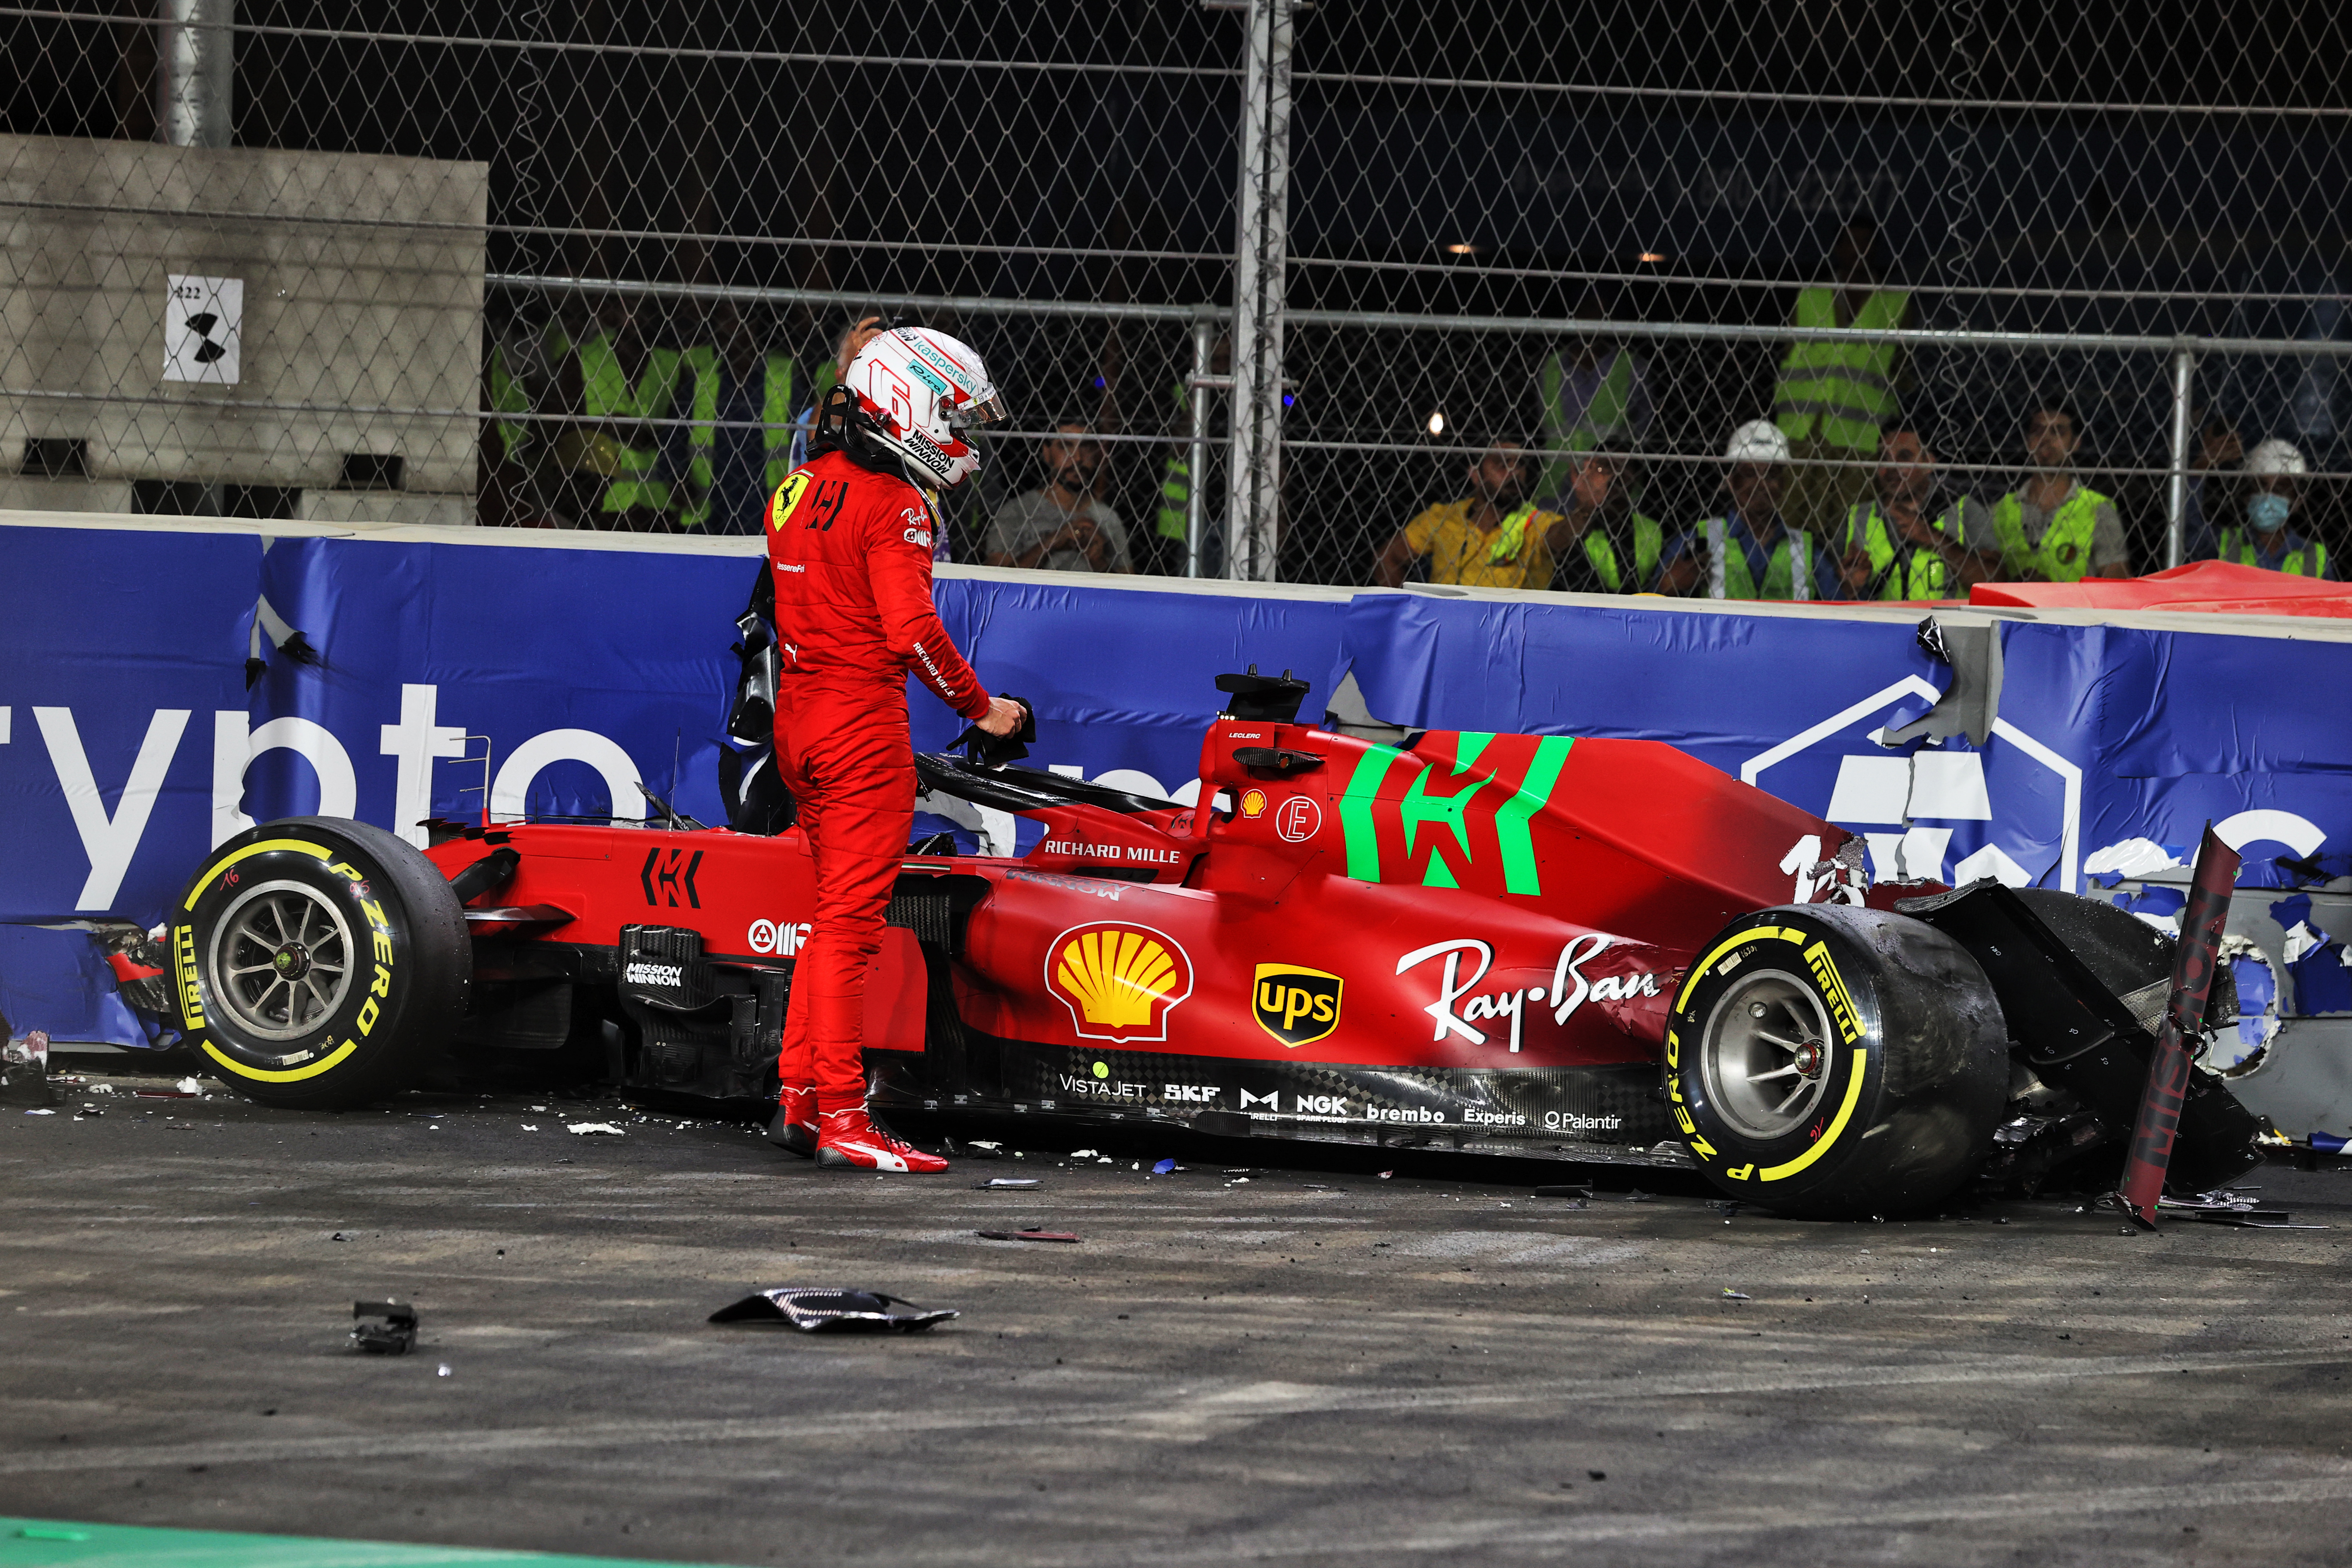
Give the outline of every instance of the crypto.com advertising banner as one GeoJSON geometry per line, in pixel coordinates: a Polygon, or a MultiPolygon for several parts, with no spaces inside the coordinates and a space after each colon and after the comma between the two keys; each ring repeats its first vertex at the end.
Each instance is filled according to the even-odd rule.
{"type": "MultiPolygon", "coordinates": [[[[2352,871],[2352,728],[2331,719],[2352,683],[2352,647],[2331,641],[2004,622],[1999,710],[1981,748],[1961,737],[1887,746],[1881,736],[1925,714],[1953,680],[1903,622],[1700,611],[1655,603],[1171,584],[946,569],[937,587],[941,616],[990,685],[1034,702],[1041,733],[1029,764],[1189,799],[1219,672],[1291,669],[1313,683],[1311,718],[1350,668],[1374,717],[1421,727],[1656,739],[1868,836],[1876,874],[2081,887],[2099,851],[2137,838],[2185,847],[2210,817],[2247,852],[2247,882],[2279,883],[2279,856],[2352,871]]],[[[559,814],[643,819],[648,788],[705,822],[721,821],[716,760],[737,666],[730,647],[754,574],[757,542],[458,542],[445,534],[260,538],[254,531],[65,526],[1,528],[0,619],[11,646],[0,670],[0,919],[113,913],[152,925],[205,850],[252,821],[310,812],[353,816],[421,840],[424,817],[559,814]]],[[[63,1038],[118,1038],[129,1026],[86,995],[86,938],[0,927],[0,1012],[63,1038]]],[[[918,747],[944,745],[961,723],[919,686],[909,694],[918,747]]]]}

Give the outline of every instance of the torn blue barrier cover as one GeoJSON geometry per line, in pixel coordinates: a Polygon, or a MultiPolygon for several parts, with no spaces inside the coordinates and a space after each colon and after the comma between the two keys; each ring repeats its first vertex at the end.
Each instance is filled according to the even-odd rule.
{"type": "Polygon", "coordinates": [[[1172,1173],[1180,1168],[1172,1158],[1164,1158],[1155,1163],[1151,1169],[1154,1174],[1164,1174],[1172,1173]]]}
{"type": "Polygon", "coordinates": [[[920,1308],[901,1299],[879,1292],[796,1288],[779,1288],[760,1291],[716,1311],[707,1320],[713,1323],[785,1323],[806,1332],[911,1331],[923,1330],[961,1315],[955,1310],[920,1308]]]}

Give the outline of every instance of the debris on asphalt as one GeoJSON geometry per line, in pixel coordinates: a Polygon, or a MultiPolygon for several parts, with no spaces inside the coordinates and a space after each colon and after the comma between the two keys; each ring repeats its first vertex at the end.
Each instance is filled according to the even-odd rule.
{"type": "Polygon", "coordinates": [[[30,1031],[23,1037],[10,1037],[4,1019],[0,1021],[0,1103],[37,1107],[48,1106],[54,1098],[47,1071],[48,1038],[44,1031],[30,1031]]]}
{"type": "Polygon", "coordinates": [[[1003,1147],[1001,1143],[991,1141],[968,1141],[966,1147],[971,1158],[991,1160],[1003,1158],[1003,1147]]]}
{"type": "Polygon", "coordinates": [[[437,1368],[437,1376],[446,1378],[452,1375],[452,1369],[448,1363],[440,1363],[437,1368]]]}
{"type": "MultiPolygon", "coordinates": [[[[362,1352],[386,1355],[403,1355],[415,1346],[418,1316],[413,1305],[386,1301],[355,1301],[352,1311],[356,1323],[348,1337],[362,1352]],[[383,1322],[372,1322],[369,1319],[383,1319],[383,1322]]],[[[339,1232],[335,1239],[343,1239],[339,1232]]]]}
{"type": "Polygon", "coordinates": [[[1069,1157],[1076,1160],[1100,1158],[1100,1151],[1090,1148],[1073,1151],[1069,1157]]]}
{"type": "Polygon", "coordinates": [[[756,1292],[709,1315],[709,1323],[784,1323],[806,1332],[909,1331],[924,1330],[961,1316],[957,1310],[924,1308],[881,1292],[798,1288],[780,1288],[756,1292]]]}
{"type": "Polygon", "coordinates": [[[527,1131],[536,1131],[540,1130],[539,1124],[530,1123],[520,1123],[520,1129],[527,1131]]]}
{"type": "Polygon", "coordinates": [[[603,1135],[625,1136],[624,1129],[607,1122],[583,1122],[567,1123],[568,1131],[576,1135],[603,1135]]]}
{"type": "Polygon", "coordinates": [[[991,1178],[975,1184],[975,1190],[1009,1189],[1033,1189],[1041,1186],[1041,1180],[1033,1178],[991,1178]]]}
{"type": "Polygon", "coordinates": [[[1395,1173],[1393,1170],[1388,1170],[1379,1173],[1379,1178],[1384,1180],[1392,1179],[1395,1173]]]}
{"type": "Polygon", "coordinates": [[[1744,1301],[1752,1300],[1751,1296],[1727,1286],[1722,1289],[1721,1298],[1725,1300],[1744,1301]]]}
{"type": "Polygon", "coordinates": [[[2294,1225],[2292,1210],[2260,1207],[2251,1194],[2260,1189],[2221,1189],[2186,1198],[2160,1197],[2157,1208],[2161,1215],[2248,1228],[2326,1228],[2320,1225],[2294,1225]]]}
{"type": "Polygon", "coordinates": [[[184,1094],[194,1097],[202,1098],[204,1091],[204,1088],[201,1082],[193,1076],[180,1079],[174,1087],[184,1094]]]}
{"type": "Polygon", "coordinates": [[[1151,1169],[1154,1174],[1168,1174],[1182,1171],[1186,1168],[1179,1165],[1173,1158],[1164,1158],[1155,1163],[1151,1169]]]}
{"type": "Polygon", "coordinates": [[[184,1089],[139,1089],[131,1091],[135,1098],[156,1100],[184,1100],[200,1098],[197,1094],[184,1089]]]}
{"type": "Polygon", "coordinates": [[[26,1110],[23,1113],[29,1116],[51,1116],[57,1113],[51,1109],[35,1109],[26,1110]]]}
{"type": "Polygon", "coordinates": [[[1027,1228],[1015,1232],[1012,1231],[981,1230],[974,1233],[981,1237],[994,1240],[1069,1243],[1078,1243],[1083,1239],[1074,1233],[1053,1231],[1037,1228],[1027,1228]]]}

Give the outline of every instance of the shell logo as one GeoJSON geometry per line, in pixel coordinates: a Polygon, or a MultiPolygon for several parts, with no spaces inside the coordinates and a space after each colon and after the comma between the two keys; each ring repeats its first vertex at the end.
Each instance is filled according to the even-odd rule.
{"type": "Polygon", "coordinates": [[[1165,1041],[1169,1014],[1191,994],[1194,982],[1194,967],[1180,943],[1161,931],[1124,922],[1104,921],[1071,928],[1049,943],[1045,963],[1045,985],[1071,1012],[1075,1032],[1081,1037],[1121,1041],[1165,1041]]]}

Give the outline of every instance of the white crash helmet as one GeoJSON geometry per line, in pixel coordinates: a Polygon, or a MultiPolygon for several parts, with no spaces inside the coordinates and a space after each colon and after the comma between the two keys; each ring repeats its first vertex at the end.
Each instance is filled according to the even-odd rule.
{"type": "Polygon", "coordinates": [[[951,489],[981,469],[981,458],[963,437],[962,429],[1003,419],[1005,407],[980,355],[967,344],[942,332],[915,326],[885,331],[871,340],[853,361],[843,384],[872,423],[870,437],[897,453],[909,465],[910,477],[926,476],[938,489],[951,489]]]}
{"type": "Polygon", "coordinates": [[[2301,477],[2308,472],[2306,461],[2297,447],[2284,439],[2273,437],[2259,443],[2245,460],[2245,472],[2252,476],[2301,477]]]}
{"type": "Polygon", "coordinates": [[[1726,458],[1736,463],[1786,463],[1791,459],[1791,448],[1787,437],[1771,419],[1756,419],[1741,425],[1733,432],[1725,453],[1726,458]]]}

